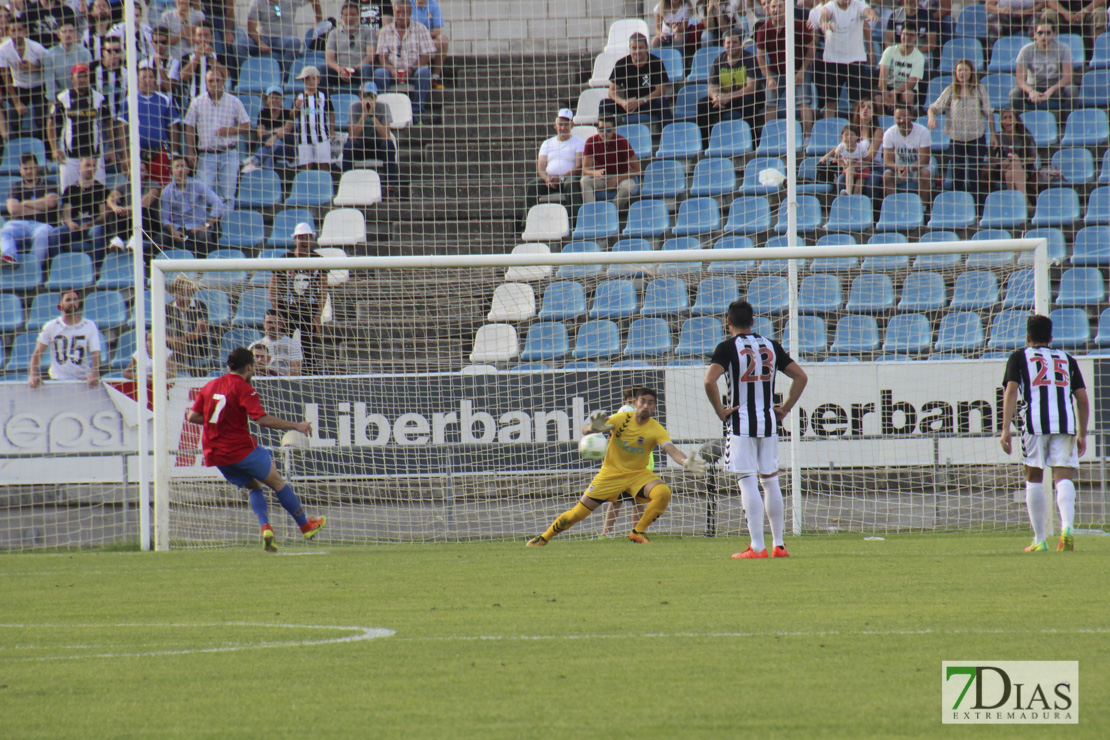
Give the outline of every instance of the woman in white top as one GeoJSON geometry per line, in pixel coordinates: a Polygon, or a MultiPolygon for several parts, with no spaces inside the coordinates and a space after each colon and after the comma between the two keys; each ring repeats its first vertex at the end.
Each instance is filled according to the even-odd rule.
{"type": "Polygon", "coordinates": [[[697,0],[660,0],[653,10],[655,22],[655,33],[651,40],[651,46],[655,48],[668,46],[677,49],[683,53],[684,60],[689,61],[698,47],[701,34],[705,27],[705,6],[697,0]]]}

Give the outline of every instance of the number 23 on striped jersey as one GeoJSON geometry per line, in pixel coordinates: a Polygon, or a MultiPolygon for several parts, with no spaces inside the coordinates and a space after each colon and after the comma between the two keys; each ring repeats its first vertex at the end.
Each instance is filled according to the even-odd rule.
{"type": "Polygon", "coordinates": [[[1050,364],[1043,358],[1035,356],[1031,359],[1038,369],[1031,385],[1035,387],[1052,386],[1067,387],[1070,382],[1068,361],[1064,358],[1053,358],[1051,365],[1053,376],[1049,379],[1050,364]]]}
{"type": "Polygon", "coordinates": [[[741,383],[752,383],[765,381],[769,379],[774,370],[773,364],[773,354],[765,348],[760,348],[758,352],[750,348],[745,348],[739,352],[741,357],[746,360],[747,366],[740,379],[741,383]]]}

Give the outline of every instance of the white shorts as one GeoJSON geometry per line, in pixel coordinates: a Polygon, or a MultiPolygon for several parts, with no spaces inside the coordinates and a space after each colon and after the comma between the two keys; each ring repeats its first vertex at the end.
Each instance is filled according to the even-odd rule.
{"type": "Polygon", "coordinates": [[[775,474],[779,471],[778,441],[777,437],[770,437],[760,438],[729,435],[726,439],[725,450],[725,466],[728,471],[741,474],[749,474],[753,472],[767,476],[775,474]]]}
{"type": "Polygon", "coordinates": [[[324,141],[314,144],[299,144],[297,147],[297,166],[305,166],[315,164],[330,164],[332,160],[330,141],[324,141]]]}
{"type": "Polygon", "coordinates": [[[1042,469],[1056,467],[1079,468],[1079,462],[1074,436],[1065,434],[1034,435],[1022,433],[1022,453],[1023,463],[1029,467],[1042,469]]]}

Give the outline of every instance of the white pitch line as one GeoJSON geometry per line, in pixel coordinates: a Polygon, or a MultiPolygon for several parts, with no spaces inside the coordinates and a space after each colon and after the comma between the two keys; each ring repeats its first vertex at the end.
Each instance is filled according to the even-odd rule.
{"type": "Polygon", "coordinates": [[[743,639],[775,637],[783,637],[880,636],[1016,634],[1021,633],[1044,634],[1110,634],[1110,628],[1077,628],[1067,629],[1045,628],[1038,630],[983,629],[952,629],[857,630],[775,631],[729,632],[681,632],[613,633],[546,635],[464,635],[399,637],[398,639],[416,641],[528,641],[573,640],[639,639],[664,638],[739,638],[743,639]]]}

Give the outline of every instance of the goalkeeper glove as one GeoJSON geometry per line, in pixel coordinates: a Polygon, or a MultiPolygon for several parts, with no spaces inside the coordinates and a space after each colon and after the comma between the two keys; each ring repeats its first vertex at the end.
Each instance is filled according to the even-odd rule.
{"type": "Polygon", "coordinates": [[[604,411],[597,410],[590,414],[590,429],[592,433],[599,433],[613,429],[613,425],[606,423],[609,415],[604,411]]]}
{"type": "Polygon", "coordinates": [[[697,474],[704,474],[707,469],[707,464],[705,461],[692,456],[686,458],[686,459],[682,466],[688,471],[697,474]]]}

